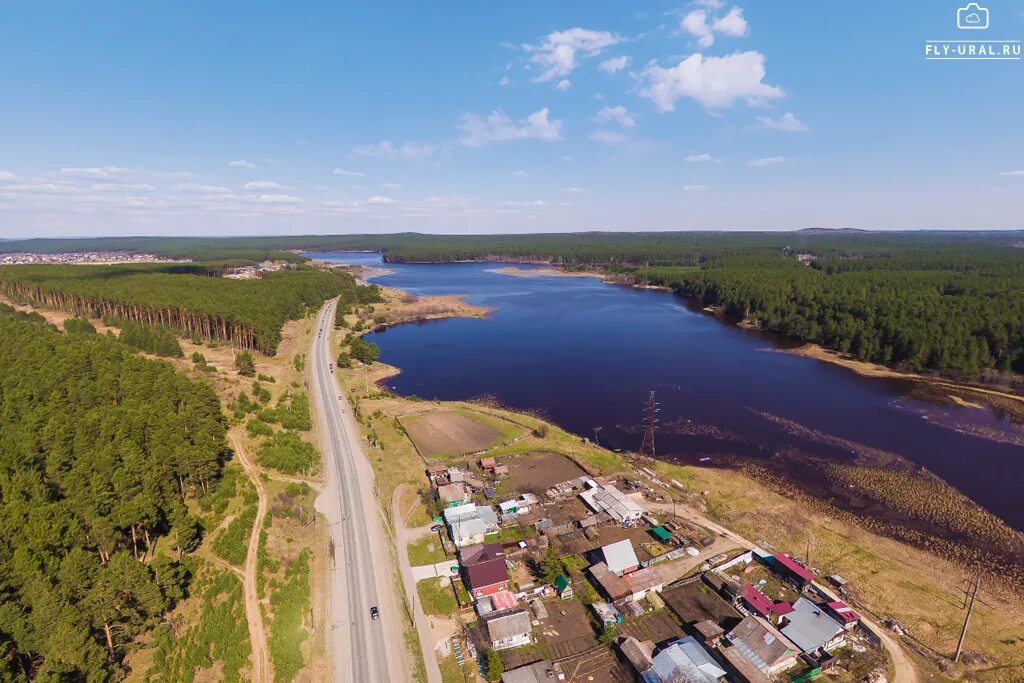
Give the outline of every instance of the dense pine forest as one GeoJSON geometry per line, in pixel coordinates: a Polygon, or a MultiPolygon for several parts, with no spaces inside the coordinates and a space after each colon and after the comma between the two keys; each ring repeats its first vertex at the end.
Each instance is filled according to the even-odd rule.
{"type": "MultiPolygon", "coordinates": [[[[287,320],[301,317],[307,310],[319,307],[325,299],[356,290],[356,283],[352,275],[302,266],[268,273],[257,279],[236,280],[220,277],[225,267],[224,263],[196,264],[149,264],[108,266],[94,265],[17,265],[0,267],[0,291],[14,301],[66,311],[76,316],[113,319],[144,325],[155,329],[164,328],[193,338],[229,342],[240,348],[257,350],[273,356],[281,337],[281,328],[287,320]]],[[[141,349],[149,342],[133,331],[126,341],[135,340],[141,349]]]]}
{"type": "Polygon", "coordinates": [[[930,371],[973,380],[988,371],[1024,373],[1024,252],[958,250],[947,253],[908,253],[880,255],[823,255],[805,263],[788,254],[757,258],[733,256],[714,258],[697,267],[638,268],[634,273],[640,283],[667,286],[682,296],[698,298],[704,306],[714,306],[770,330],[854,355],[859,360],[888,365],[915,372],[930,371]]]}
{"type": "MultiPolygon", "coordinates": [[[[925,371],[972,379],[997,373],[1024,373],[1024,231],[960,231],[878,232],[812,230],[780,233],[589,233],[455,236],[416,234],[223,238],[106,238],[94,240],[34,240],[0,243],[0,252],[31,250],[114,249],[165,254],[251,254],[266,250],[380,250],[388,262],[514,261],[558,264],[570,268],[597,269],[616,274],[621,280],[664,286],[768,329],[855,355],[860,359],[914,371],[925,371]]],[[[245,329],[260,329],[260,343],[248,338],[241,344],[263,349],[273,335],[249,321],[245,329]]],[[[0,291],[8,291],[7,278],[0,267],[0,291]]],[[[213,323],[212,335],[223,335],[213,323]]]]}
{"type": "Polygon", "coordinates": [[[0,309],[0,509],[0,681],[105,681],[119,676],[126,646],[187,594],[190,563],[179,558],[197,546],[202,528],[185,506],[189,498],[207,493],[219,476],[226,456],[225,423],[217,396],[210,387],[189,380],[166,363],[141,358],[111,338],[82,329],[63,335],[31,314],[18,313],[5,306],[0,309]]]}

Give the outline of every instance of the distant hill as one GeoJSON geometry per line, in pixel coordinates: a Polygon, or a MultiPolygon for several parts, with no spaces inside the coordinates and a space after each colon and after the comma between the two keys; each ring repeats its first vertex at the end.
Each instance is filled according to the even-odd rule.
{"type": "Polygon", "coordinates": [[[878,231],[852,228],[824,228],[817,227],[813,228],[807,228],[794,231],[796,234],[809,235],[833,235],[854,234],[858,235],[873,234],[878,231]]]}

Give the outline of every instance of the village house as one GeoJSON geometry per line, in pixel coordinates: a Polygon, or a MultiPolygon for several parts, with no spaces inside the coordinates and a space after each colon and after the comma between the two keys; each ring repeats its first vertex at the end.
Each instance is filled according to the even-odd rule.
{"type": "Polygon", "coordinates": [[[475,605],[477,614],[482,616],[492,612],[496,612],[515,608],[518,604],[516,597],[507,590],[498,590],[500,591],[487,595],[483,595],[477,599],[475,605]]]}
{"type": "Polygon", "coordinates": [[[497,611],[481,616],[480,620],[483,624],[487,639],[493,649],[499,650],[517,647],[531,643],[532,624],[528,612],[520,608],[515,609],[497,611]]]}
{"type": "Polygon", "coordinates": [[[770,623],[757,616],[749,615],[725,636],[729,645],[720,650],[727,660],[739,670],[748,665],[759,671],[765,676],[770,677],[793,666],[798,660],[800,649],[770,623]]]}
{"type": "Polygon", "coordinates": [[[605,561],[591,566],[588,570],[606,596],[615,604],[638,601],[644,598],[651,591],[660,591],[664,584],[664,580],[658,568],[654,567],[640,569],[631,573],[620,576],[609,570],[605,561]]]}
{"type": "Polygon", "coordinates": [[[493,509],[487,506],[479,506],[472,502],[448,508],[443,512],[449,534],[454,544],[459,547],[483,543],[487,534],[497,533],[499,526],[497,516],[493,509]]]}
{"type": "Polygon", "coordinates": [[[780,631],[804,653],[814,653],[820,650],[828,652],[843,644],[846,633],[844,626],[827,614],[824,608],[801,596],[793,606],[793,611],[785,617],[784,624],[780,631]]]}
{"type": "Polygon", "coordinates": [[[652,668],[654,664],[653,658],[654,644],[651,640],[640,641],[630,636],[626,636],[619,639],[617,644],[618,648],[625,659],[630,662],[634,669],[639,674],[652,668]]]}
{"type": "Polygon", "coordinates": [[[805,589],[814,580],[814,574],[809,570],[788,556],[780,553],[774,556],[770,563],[771,569],[781,578],[791,583],[801,590],[805,589]]]}
{"type": "Polygon", "coordinates": [[[616,522],[627,526],[636,524],[643,517],[643,510],[639,504],[612,485],[600,485],[592,479],[587,479],[587,488],[578,495],[587,506],[596,513],[605,512],[616,522]]]}
{"type": "Polygon", "coordinates": [[[766,619],[772,623],[778,625],[784,616],[793,612],[793,607],[789,602],[772,600],[748,583],[744,588],[741,601],[748,610],[766,619]]]}
{"type": "Polygon", "coordinates": [[[469,592],[474,599],[493,594],[506,589],[509,581],[509,576],[505,556],[501,544],[496,543],[469,545],[458,552],[469,592]]]}
{"type": "Polygon", "coordinates": [[[485,474],[497,479],[508,476],[509,472],[508,466],[497,462],[495,458],[491,457],[487,457],[480,460],[479,463],[485,474]]]}
{"type": "Polygon", "coordinates": [[[437,488],[437,495],[439,500],[447,505],[455,503],[459,504],[468,502],[471,496],[469,491],[463,482],[442,485],[437,488]]]}
{"type": "Polygon", "coordinates": [[[848,631],[853,629],[859,621],[861,617],[855,610],[842,601],[833,601],[825,603],[824,607],[828,613],[842,625],[844,629],[848,631]]]}
{"type": "Polygon", "coordinates": [[[682,681],[689,683],[715,683],[727,674],[693,636],[676,640],[662,649],[654,656],[652,667],[639,673],[643,683],[675,683],[682,681]]]}
{"type": "Polygon", "coordinates": [[[623,540],[601,547],[601,552],[604,559],[604,563],[609,571],[620,577],[628,573],[635,571],[639,568],[639,562],[631,542],[628,538],[623,540]]]}

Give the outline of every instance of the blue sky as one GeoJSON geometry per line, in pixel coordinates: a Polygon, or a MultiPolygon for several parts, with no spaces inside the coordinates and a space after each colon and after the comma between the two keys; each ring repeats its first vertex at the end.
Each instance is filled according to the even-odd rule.
{"type": "Polygon", "coordinates": [[[459,233],[591,230],[796,229],[809,227],[908,228],[1024,228],[1024,61],[925,61],[924,41],[971,38],[1024,40],[1024,2],[988,0],[989,30],[958,31],[956,1],[847,2],[727,1],[620,3],[50,2],[0,5],[0,237],[141,234],[261,234],[417,231],[459,233]]]}

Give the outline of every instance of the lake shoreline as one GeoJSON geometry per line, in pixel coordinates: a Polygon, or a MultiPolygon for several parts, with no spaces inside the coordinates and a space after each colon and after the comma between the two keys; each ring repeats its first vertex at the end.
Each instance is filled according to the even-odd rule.
{"type": "MultiPolygon", "coordinates": [[[[671,460],[660,460],[649,466],[666,478],[675,478],[697,487],[687,497],[690,504],[729,525],[753,534],[752,538],[770,538],[772,543],[791,545],[800,537],[794,529],[780,536],[734,513],[717,511],[736,507],[744,509],[751,505],[768,505],[779,519],[804,519],[811,529],[815,554],[826,553],[825,543],[846,543],[871,557],[891,557],[888,577],[909,580],[916,585],[930,576],[923,568],[944,565],[943,578],[967,574],[963,560],[954,560],[955,555],[922,543],[912,530],[904,533],[838,506],[828,500],[817,500],[801,489],[798,495],[775,477],[761,475],[747,467],[705,467],[700,465],[675,463],[671,460]],[[739,502],[734,497],[740,491],[750,493],[750,501],[739,502]]],[[[857,572],[855,562],[847,566],[833,565],[864,584],[860,606],[877,615],[892,615],[903,623],[918,624],[917,612],[925,607],[916,594],[909,605],[892,604],[889,593],[880,590],[871,579],[857,572]]],[[[408,396],[390,389],[386,381],[404,372],[399,365],[373,364],[370,387],[411,408],[427,402],[440,406],[474,405],[474,401],[441,400],[408,396]]],[[[993,584],[992,603],[999,605],[1000,614],[1014,614],[1020,596],[993,584]]],[[[502,405],[499,409],[507,418],[538,419],[536,415],[502,405]]],[[[637,471],[640,465],[619,454],[614,454],[619,467],[637,471]]],[[[956,580],[942,580],[942,591],[954,591],[956,580]]],[[[554,419],[541,418],[558,430],[563,430],[554,419]]],[[[580,443],[588,443],[588,439],[575,435],[580,443]]],[[[392,292],[401,296],[401,290],[393,288],[392,292]]]]}
{"type": "MultiPolygon", "coordinates": [[[[836,351],[811,342],[804,342],[802,346],[791,349],[777,349],[776,351],[818,360],[849,369],[862,376],[909,380],[936,384],[953,389],[979,393],[1020,403],[1020,412],[1014,412],[1015,417],[1024,419],[1024,393],[1017,393],[1011,387],[982,385],[942,375],[925,375],[856,360],[836,351]]],[[[398,261],[394,262],[411,265],[442,265],[448,263],[504,263],[509,265],[488,271],[515,277],[597,277],[609,284],[625,285],[638,289],[673,292],[671,287],[644,284],[616,280],[613,274],[594,269],[577,271],[566,270],[564,266],[549,261],[468,259],[456,261],[398,261]],[[542,266],[536,269],[520,269],[517,265],[542,266]]],[[[743,320],[734,324],[738,327],[754,331],[768,332],[756,324],[743,320]]],[[[704,309],[707,314],[720,318],[718,313],[704,309]]],[[[697,302],[693,297],[680,297],[697,302]]],[[[796,343],[802,340],[792,338],[796,343]]]]}

